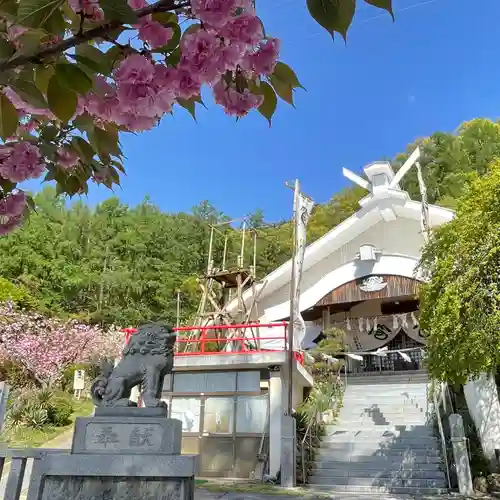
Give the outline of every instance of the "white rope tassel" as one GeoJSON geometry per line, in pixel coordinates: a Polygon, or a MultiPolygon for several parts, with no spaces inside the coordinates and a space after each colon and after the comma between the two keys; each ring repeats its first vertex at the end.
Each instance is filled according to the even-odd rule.
{"type": "Polygon", "coordinates": [[[409,355],[404,352],[398,351],[398,354],[402,357],[404,361],[409,362],[411,362],[412,361],[409,355]]]}
{"type": "Polygon", "coordinates": [[[364,332],[365,331],[364,328],[364,320],[363,318],[359,318],[358,321],[358,328],[360,332],[364,332]]]}
{"type": "Polygon", "coordinates": [[[408,326],[407,315],[405,314],[403,314],[400,316],[402,327],[406,329],[408,326]]]}
{"type": "Polygon", "coordinates": [[[347,331],[351,331],[352,329],[351,325],[350,320],[349,318],[346,318],[346,327],[347,331]]]}
{"type": "Polygon", "coordinates": [[[355,360],[362,361],[363,361],[363,357],[359,355],[355,354],[352,354],[348,353],[347,356],[355,360]]]}
{"type": "Polygon", "coordinates": [[[411,319],[413,323],[414,328],[418,327],[419,325],[419,323],[413,311],[411,314],[411,319]]]}
{"type": "Polygon", "coordinates": [[[378,327],[378,319],[376,316],[373,320],[373,327],[374,331],[376,331],[378,327]]]}
{"type": "Polygon", "coordinates": [[[366,331],[369,332],[370,330],[371,325],[370,324],[370,319],[368,318],[366,318],[366,331]]]}
{"type": "Polygon", "coordinates": [[[398,318],[397,315],[393,315],[392,317],[393,321],[393,330],[396,330],[398,328],[399,324],[398,318]]]}

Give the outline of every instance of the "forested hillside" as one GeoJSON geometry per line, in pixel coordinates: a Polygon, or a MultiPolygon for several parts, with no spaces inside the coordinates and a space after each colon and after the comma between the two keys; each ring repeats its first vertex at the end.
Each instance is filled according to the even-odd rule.
{"type": "MultiPolygon", "coordinates": [[[[182,320],[186,322],[192,317],[198,301],[196,278],[206,266],[209,237],[209,224],[230,219],[206,201],[187,213],[163,213],[147,199],[136,207],[129,207],[114,196],[92,210],[81,200],[69,205],[49,186],[36,196],[37,210],[25,227],[10,235],[0,238],[0,276],[25,287],[37,302],[37,307],[58,315],[72,315],[91,322],[126,326],[150,319],[175,320],[177,289],[182,291],[182,320]]],[[[455,134],[437,133],[408,146],[407,151],[394,158],[395,170],[418,143],[422,144],[424,152],[422,164],[430,202],[452,207],[476,173],[483,174],[489,161],[500,156],[500,124],[487,120],[476,120],[463,124],[455,134]]],[[[262,277],[289,258],[291,251],[291,223],[286,221],[274,224],[267,223],[255,199],[256,211],[249,219],[250,226],[257,231],[257,273],[262,277]]],[[[309,241],[315,240],[357,210],[359,199],[367,194],[363,189],[355,187],[343,190],[333,196],[329,202],[315,208],[309,227],[309,241]]],[[[235,261],[240,238],[234,228],[227,226],[225,230],[229,235],[229,256],[235,261]]],[[[411,172],[405,179],[404,186],[415,200],[420,198],[415,172],[411,172]]],[[[220,256],[223,246],[223,236],[216,239],[215,253],[220,256]]]]}

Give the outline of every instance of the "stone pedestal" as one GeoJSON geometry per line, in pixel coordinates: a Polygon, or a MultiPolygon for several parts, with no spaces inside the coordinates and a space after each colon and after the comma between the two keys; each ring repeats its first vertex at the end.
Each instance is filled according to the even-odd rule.
{"type": "Polygon", "coordinates": [[[182,432],[182,423],[174,419],[167,419],[165,409],[129,408],[104,409],[97,409],[95,417],[77,418],[71,454],[50,454],[35,462],[27,500],[137,500],[194,500],[194,477],[197,470],[197,456],[180,455],[182,432]]]}

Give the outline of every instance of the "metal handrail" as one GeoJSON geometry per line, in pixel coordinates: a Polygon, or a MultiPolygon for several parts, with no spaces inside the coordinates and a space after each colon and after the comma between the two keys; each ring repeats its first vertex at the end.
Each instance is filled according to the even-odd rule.
{"type": "Polygon", "coordinates": [[[302,476],[302,480],[305,485],[306,479],[306,470],[305,449],[305,444],[307,439],[309,438],[309,448],[312,444],[312,427],[313,423],[317,420],[318,416],[318,412],[316,411],[310,421],[307,427],[303,438],[301,441],[301,454],[302,476]]]}
{"type": "Polygon", "coordinates": [[[451,483],[449,466],[448,461],[448,457],[445,436],[441,418],[440,409],[441,403],[444,403],[444,406],[446,406],[443,384],[439,383],[439,400],[436,393],[435,386],[435,380],[432,383],[432,391],[434,411],[436,415],[440,437],[442,449],[443,457],[445,464],[445,469],[448,486],[449,489],[451,489],[451,483]]]}

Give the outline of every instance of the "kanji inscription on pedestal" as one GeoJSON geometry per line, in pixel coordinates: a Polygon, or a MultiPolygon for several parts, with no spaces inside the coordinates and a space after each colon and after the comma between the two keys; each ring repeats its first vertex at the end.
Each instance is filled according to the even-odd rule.
{"type": "Polygon", "coordinates": [[[157,452],[161,449],[163,437],[163,429],[161,425],[155,424],[128,423],[116,422],[116,423],[104,425],[96,423],[89,423],[86,428],[85,451],[112,452],[116,453],[123,452],[157,452]]]}

